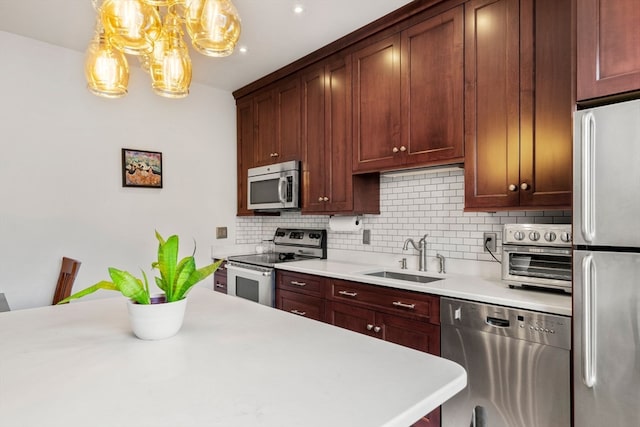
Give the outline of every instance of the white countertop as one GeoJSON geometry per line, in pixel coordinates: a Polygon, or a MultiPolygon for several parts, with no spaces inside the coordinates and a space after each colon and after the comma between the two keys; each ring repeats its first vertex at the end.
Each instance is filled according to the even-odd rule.
{"type": "Polygon", "coordinates": [[[206,289],[196,288],[190,293],[183,328],[175,337],[160,341],[145,341],[135,338],[130,331],[125,300],[121,297],[81,301],[65,305],[0,313],[0,421],[6,427],[62,426],[123,427],[377,427],[406,427],[463,389],[466,384],[466,373],[459,365],[441,358],[206,289]]]}
{"type": "Polygon", "coordinates": [[[277,269],[329,277],[427,293],[448,297],[457,298],[530,310],[562,315],[571,316],[572,310],[572,304],[571,295],[562,293],[538,291],[520,288],[510,289],[502,280],[492,280],[458,274],[441,274],[430,272],[420,272],[413,270],[403,270],[392,268],[386,268],[374,265],[330,260],[307,260],[283,263],[275,265],[277,269]],[[383,270],[444,278],[441,280],[425,284],[365,275],[364,273],[383,270]]]}

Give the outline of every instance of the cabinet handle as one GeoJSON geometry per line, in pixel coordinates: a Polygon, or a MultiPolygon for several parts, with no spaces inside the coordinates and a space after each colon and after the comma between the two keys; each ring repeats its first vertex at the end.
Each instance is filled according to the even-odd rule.
{"type": "Polygon", "coordinates": [[[306,286],[306,282],[302,282],[294,281],[293,280],[289,282],[291,283],[289,284],[298,286],[302,287],[306,286]]]}
{"type": "Polygon", "coordinates": [[[351,297],[356,297],[358,295],[357,292],[351,292],[342,290],[338,292],[341,295],[351,297]]]}
{"type": "Polygon", "coordinates": [[[329,202],[329,198],[325,196],[323,199],[323,201],[327,202],[328,200],[329,202]]]}
{"type": "Polygon", "coordinates": [[[305,316],[306,314],[306,312],[302,312],[295,309],[292,309],[290,312],[294,314],[300,315],[301,316],[305,316]]]}
{"type": "Polygon", "coordinates": [[[392,153],[396,153],[400,150],[396,147],[393,147],[392,151],[394,152],[392,153]]]}
{"type": "Polygon", "coordinates": [[[523,182],[520,187],[523,190],[528,190],[530,188],[529,184],[528,184],[525,182],[523,182]]]}
{"type": "Polygon", "coordinates": [[[219,288],[223,288],[225,286],[223,285],[218,282],[214,285],[219,288]]]}
{"type": "Polygon", "coordinates": [[[405,308],[410,309],[415,309],[415,304],[410,304],[404,303],[400,301],[393,301],[393,303],[392,304],[397,307],[405,308]]]}
{"type": "Polygon", "coordinates": [[[400,149],[401,152],[404,152],[408,149],[404,146],[401,146],[400,149]]]}
{"type": "Polygon", "coordinates": [[[278,157],[279,155],[277,152],[275,153],[273,153],[273,157],[278,157]]]}
{"type": "Polygon", "coordinates": [[[323,201],[323,197],[321,195],[318,199],[319,202],[322,202],[323,201]]]}
{"type": "Polygon", "coordinates": [[[515,184],[511,184],[508,186],[508,190],[512,192],[518,191],[517,190],[518,187],[515,184]]]}
{"type": "Polygon", "coordinates": [[[376,325],[373,329],[373,330],[375,333],[379,333],[381,331],[381,327],[377,326],[376,325]]]}
{"type": "Polygon", "coordinates": [[[374,326],[375,325],[369,324],[367,324],[366,327],[367,330],[369,331],[373,330],[374,326]]]}

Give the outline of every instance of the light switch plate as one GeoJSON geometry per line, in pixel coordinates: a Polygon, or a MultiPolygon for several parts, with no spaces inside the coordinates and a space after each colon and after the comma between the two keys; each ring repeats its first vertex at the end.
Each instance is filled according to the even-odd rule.
{"type": "Polygon", "coordinates": [[[227,227],[216,227],[216,239],[226,239],[227,237],[227,227]]]}
{"type": "Polygon", "coordinates": [[[363,244],[365,244],[369,245],[370,243],[370,231],[369,229],[365,229],[364,231],[363,229],[363,244]]]}

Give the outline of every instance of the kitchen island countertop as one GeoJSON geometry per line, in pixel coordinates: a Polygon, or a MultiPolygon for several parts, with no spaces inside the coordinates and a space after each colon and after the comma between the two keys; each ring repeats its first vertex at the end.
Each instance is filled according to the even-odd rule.
{"type": "Polygon", "coordinates": [[[186,427],[407,427],[464,388],[467,374],[459,365],[441,358],[234,297],[195,287],[190,293],[182,330],[174,337],[159,341],[145,341],[135,338],[130,331],[125,300],[120,297],[75,302],[70,304],[0,313],[0,417],[3,426],[186,427]]]}
{"type": "Polygon", "coordinates": [[[461,274],[440,274],[432,272],[420,272],[413,270],[404,270],[382,267],[370,264],[364,264],[331,260],[304,260],[300,261],[277,264],[275,268],[285,271],[289,271],[328,277],[426,293],[442,296],[524,309],[568,316],[572,314],[572,305],[571,295],[563,292],[556,292],[532,290],[528,288],[509,288],[506,283],[500,280],[493,280],[461,274]],[[428,283],[417,283],[401,280],[366,275],[365,273],[385,270],[410,274],[424,275],[443,279],[428,283]]]}

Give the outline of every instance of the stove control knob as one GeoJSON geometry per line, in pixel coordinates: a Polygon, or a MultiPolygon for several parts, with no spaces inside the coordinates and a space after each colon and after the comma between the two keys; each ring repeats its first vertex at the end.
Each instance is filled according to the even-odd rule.
{"type": "Polygon", "coordinates": [[[530,231],[529,238],[533,241],[538,241],[540,237],[540,233],[536,231],[532,231],[531,233],[530,231]]]}
{"type": "Polygon", "coordinates": [[[551,242],[555,241],[557,237],[555,232],[548,232],[546,233],[545,233],[544,237],[546,241],[551,242]]]}
{"type": "Polygon", "coordinates": [[[516,231],[514,234],[514,238],[519,241],[521,241],[523,240],[525,236],[524,232],[520,231],[516,231]]]}
{"type": "Polygon", "coordinates": [[[571,234],[568,232],[563,232],[562,234],[561,232],[560,238],[563,242],[570,243],[571,241],[571,234]]]}

